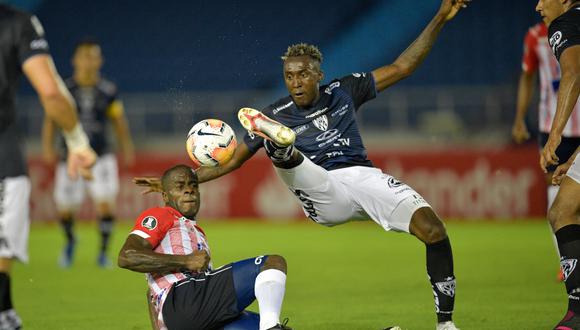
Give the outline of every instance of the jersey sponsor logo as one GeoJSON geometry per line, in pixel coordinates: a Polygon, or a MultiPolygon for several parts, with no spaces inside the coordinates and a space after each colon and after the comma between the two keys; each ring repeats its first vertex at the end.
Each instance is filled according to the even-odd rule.
{"type": "Polygon", "coordinates": [[[314,119],[312,122],[316,128],[317,128],[322,131],[326,131],[328,128],[328,119],[326,115],[323,115],[319,117],[314,119]]]}
{"type": "Polygon", "coordinates": [[[557,31],[551,37],[550,36],[549,43],[554,53],[558,52],[556,51],[568,40],[563,41],[563,36],[561,31],[557,31]]]}
{"type": "Polygon", "coordinates": [[[142,220],[141,225],[145,228],[152,230],[157,227],[157,224],[158,222],[156,218],[152,216],[147,216],[142,220]]]}
{"type": "Polygon", "coordinates": [[[293,104],[293,101],[290,101],[290,102],[284,105],[278,107],[273,110],[273,114],[276,114],[281,111],[288,108],[289,107],[293,104]]]}
{"type": "Polygon", "coordinates": [[[331,117],[334,117],[338,115],[338,116],[342,116],[347,113],[349,106],[347,103],[340,108],[332,113],[331,112],[331,117]]]}
{"type": "Polygon", "coordinates": [[[456,284],[456,280],[452,277],[448,277],[445,281],[440,282],[436,282],[435,285],[440,292],[450,297],[454,297],[455,293],[456,284]]]}
{"type": "Polygon", "coordinates": [[[307,124],[305,125],[303,125],[293,129],[296,135],[299,135],[306,131],[310,126],[307,124]]]}
{"type": "Polygon", "coordinates": [[[335,81],[337,82],[334,82],[327,87],[324,92],[330,95],[333,89],[334,89],[340,86],[340,82],[339,81],[335,81]]]}
{"type": "Polygon", "coordinates": [[[326,153],[326,157],[328,158],[332,158],[340,156],[342,156],[345,154],[341,151],[331,151],[333,152],[326,153]]]}
{"type": "Polygon", "coordinates": [[[325,107],[325,108],[318,110],[315,112],[304,117],[308,119],[309,118],[313,118],[321,114],[325,113],[328,109],[328,107],[325,107]]]}
{"type": "Polygon", "coordinates": [[[336,143],[335,143],[332,145],[336,147],[340,147],[344,146],[349,147],[350,145],[350,138],[338,138],[336,143]]]}
{"type": "Polygon", "coordinates": [[[316,139],[317,142],[325,141],[335,138],[339,133],[338,129],[330,129],[332,130],[325,131],[317,136],[316,139]]]}
{"type": "Polygon", "coordinates": [[[563,275],[564,275],[564,281],[566,281],[573,271],[574,271],[577,264],[577,259],[562,259],[560,262],[561,267],[563,275]]]}
{"type": "Polygon", "coordinates": [[[38,39],[31,41],[30,46],[31,50],[44,50],[48,49],[48,42],[44,39],[38,39]]]}

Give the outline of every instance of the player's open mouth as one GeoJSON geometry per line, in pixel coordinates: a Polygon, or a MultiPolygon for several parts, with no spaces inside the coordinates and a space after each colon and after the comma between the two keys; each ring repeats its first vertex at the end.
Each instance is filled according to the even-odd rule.
{"type": "Polygon", "coordinates": [[[294,97],[300,98],[300,97],[304,96],[304,93],[300,92],[296,92],[298,93],[294,93],[294,97]]]}

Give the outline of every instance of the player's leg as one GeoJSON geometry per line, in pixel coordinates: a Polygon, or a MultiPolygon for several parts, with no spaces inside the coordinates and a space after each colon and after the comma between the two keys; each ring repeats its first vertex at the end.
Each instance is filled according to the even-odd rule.
{"type": "Polygon", "coordinates": [[[116,157],[110,153],[99,157],[93,169],[93,173],[94,179],[88,183],[89,191],[96,206],[99,223],[99,230],[101,238],[101,242],[97,262],[100,267],[110,267],[111,263],[107,254],[114,223],[114,210],[116,198],[118,194],[119,188],[118,167],[116,157]]]}
{"type": "Polygon", "coordinates": [[[230,323],[224,326],[223,330],[254,330],[259,329],[260,319],[259,314],[249,311],[244,311],[240,316],[230,323]]]}
{"type": "Polygon", "coordinates": [[[548,218],[556,236],[561,256],[560,261],[568,296],[568,312],[564,319],[560,322],[559,326],[576,329],[580,329],[580,273],[577,269],[580,256],[580,156],[579,154],[568,171],[567,175],[563,180],[555,200],[548,214],[548,218]]]}
{"type": "Polygon", "coordinates": [[[0,180],[0,329],[19,329],[22,325],[19,317],[13,307],[11,295],[11,283],[10,272],[13,258],[24,262],[28,262],[28,253],[27,249],[29,230],[29,216],[30,182],[27,176],[20,176],[7,178],[0,180]]]}
{"type": "Polygon", "coordinates": [[[437,329],[456,329],[451,320],[454,306],[455,288],[455,279],[453,271],[453,260],[451,248],[445,227],[443,223],[424,199],[409,186],[389,175],[383,173],[379,170],[374,168],[357,167],[337,170],[330,172],[347,187],[356,201],[356,205],[364,210],[372,220],[381,225],[384,229],[411,233],[425,243],[427,259],[427,272],[433,289],[438,322],[437,329]]]}
{"type": "Polygon", "coordinates": [[[55,176],[54,197],[61,227],[64,233],[66,242],[59,260],[59,266],[66,268],[71,266],[73,262],[76,245],[76,237],[74,233],[74,213],[80,206],[84,197],[84,184],[82,180],[73,180],[68,176],[66,162],[60,162],[56,169],[55,176]]]}
{"type": "Polygon", "coordinates": [[[272,160],[275,166],[283,168],[291,168],[301,163],[304,156],[295,149],[293,145],[295,138],[295,134],[291,129],[264,115],[260,111],[250,108],[242,108],[238,113],[238,118],[243,127],[251,134],[255,134],[264,138],[264,144],[267,154],[272,160]]]}
{"type": "Polygon", "coordinates": [[[241,261],[232,264],[234,283],[236,293],[238,310],[242,311],[250,305],[254,300],[258,300],[260,319],[259,330],[270,329],[291,329],[280,324],[280,316],[285,290],[287,267],[286,261],[283,257],[276,255],[269,255],[241,261]]]}

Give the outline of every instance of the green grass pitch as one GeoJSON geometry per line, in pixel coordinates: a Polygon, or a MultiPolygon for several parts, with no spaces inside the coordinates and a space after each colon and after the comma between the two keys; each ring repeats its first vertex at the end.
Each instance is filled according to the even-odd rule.
{"type": "MultiPolygon", "coordinates": [[[[405,329],[434,329],[435,320],[432,294],[425,271],[425,248],[419,241],[408,235],[385,232],[373,223],[352,223],[332,228],[326,228],[307,221],[291,224],[204,222],[199,222],[208,235],[215,266],[261,254],[274,253],[285,256],[289,264],[289,273],[282,317],[290,317],[290,325],[299,330],[350,329],[381,329],[390,325],[399,325],[405,329]]],[[[451,222],[448,227],[454,251],[455,271],[458,280],[455,320],[460,329],[549,329],[564,315],[566,300],[564,285],[555,281],[558,262],[547,224],[541,221],[528,222],[485,222],[467,223],[451,222]]],[[[63,241],[59,226],[36,224],[31,227],[30,244],[31,263],[27,265],[15,264],[12,277],[14,302],[24,321],[25,329],[149,329],[146,311],[145,288],[144,275],[116,268],[104,270],[95,267],[98,237],[94,224],[77,225],[79,241],[77,258],[73,269],[59,269],[56,263],[63,241]]],[[[112,254],[116,255],[131,226],[131,222],[122,222],[116,228],[112,254]]],[[[255,303],[250,309],[257,310],[255,303]]]]}

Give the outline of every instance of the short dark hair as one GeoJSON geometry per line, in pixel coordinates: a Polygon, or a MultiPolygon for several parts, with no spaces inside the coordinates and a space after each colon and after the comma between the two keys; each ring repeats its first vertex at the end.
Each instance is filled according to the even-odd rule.
{"type": "Polygon", "coordinates": [[[194,169],[188,166],[183,164],[179,164],[172,167],[166,170],[163,174],[161,178],[161,182],[163,191],[167,191],[169,183],[170,183],[169,180],[172,173],[179,170],[187,170],[191,171],[191,172],[196,179],[197,179],[197,174],[194,169]]]}
{"type": "Polygon", "coordinates": [[[289,57],[308,56],[322,64],[323,56],[318,47],[314,45],[305,43],[300,43],[298,44],[290,45],[285,53],[281,58],[284,61],[289,57]]]}
{"type": "Polygon", "coordinates": [[[91,46],[96,46],[100,47],[100,45],[99,41],[95,38],[90,36],[86,36],[79,40],[75,45],[74,50],[77,51],[80,47],[91,46]]]}

